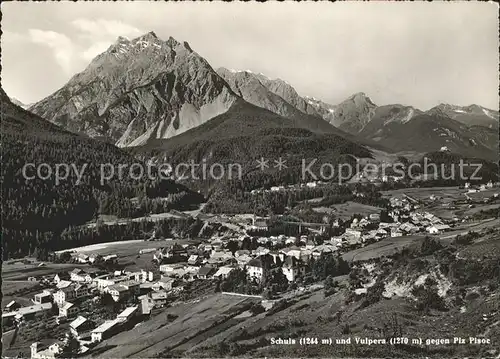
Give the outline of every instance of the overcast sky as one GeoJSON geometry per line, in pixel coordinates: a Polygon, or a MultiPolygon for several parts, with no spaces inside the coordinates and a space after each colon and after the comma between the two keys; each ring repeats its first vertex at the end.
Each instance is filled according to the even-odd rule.
{"type": "Polygon", "coordinates": [[[151,2],[3,2],[2,7],[2,85],[9,96],[30,104],[44,98],[65,84],[73,74],[83,70],[92,58],[104,50],[121,35],[131,38],[152,30],[165,40],[172,36],[180,41],[188,41],[193,49],[208,60],[212,66],[261,72],[272,78],[282,78],[294,86],[301,95],[313,96],[334,104],[357,92],[365,92],[377,104],[401,103],[415,106],[425,110],[442,102],[463,105],[475,103],[498,110],[498,60],[498,6],[492,3],[448,2],[417,3],[413,2],[267,3],[203,3],[197,2],[175,3],[151,2]]]}

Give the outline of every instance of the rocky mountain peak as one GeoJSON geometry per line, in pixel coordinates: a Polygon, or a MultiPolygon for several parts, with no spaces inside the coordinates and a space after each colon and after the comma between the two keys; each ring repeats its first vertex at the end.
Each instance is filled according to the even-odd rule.
{"type": "Polygon", "coordinates": [[[131,41],[127,38],[123,36],[119,36],[115,42],[115,46],[117,44],[125,44],[130,42],[131,41]]]}
{"type": "Polygon", "coordinates": [[[171,35],[165,43],[170,47],[173,48],[181,44],[180,43],[180,42],[175,39],[171,35]]]}
{"type": "Polygon", "coordinates": [[[158,40],[159,38],[154,31],[151,31],[139,37],[139,39],[148,40],[158,40]]]}
{"type": "Polygon", "coordinates": [[[350,96],[347,100],[348,101],[353,101],[357,104],[355,105],[361,105],[364,103],[368,104],[370,106],[376,106],[374,102],[372,101],[370,97],[369,97],[363,92],[359,92],[350,96]]]}
{"type": "Polygon", "coordinates": [[[93,137],[105,138],[119,146],[136,146],[157,138],[169,138],[207,121],[211,118],[225,112],[237,98],[227,85],[210,66],[206,60],[192,50],[187,42],[180,42],[171,37],[166,41],[161,40],[153,31],[131,40],[121,37],[106,51],[95,58],[85,70],[75,76],[60,90],[34,105],[32,111],[74,132],[81,132],[93,137]]]}

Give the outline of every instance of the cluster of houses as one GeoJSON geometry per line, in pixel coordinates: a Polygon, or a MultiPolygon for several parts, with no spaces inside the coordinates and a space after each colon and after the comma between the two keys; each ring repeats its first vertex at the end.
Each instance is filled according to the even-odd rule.
{"type": "MultiPolygon", "coordinates": [[[[80,315],[69,324],[69,331],[78,341],[80,345],[79,354],[84,354],[89,350],[89,346],[100,342],[105,339],[110,337],[125,329],[129,328],[136,323],[140,316],[139,306],[131,306],[126,308],[112,320],[106,320],[100,325],[96,327],[94,322],[80,315]]],[[[66,340],[58,340],[50,344],[43,346],[41,342],[35,342],[31,344],[31,359],[52,359],[57,357],[62,351],[66,340]]]]}
{"type": "Polygon", "coordinates": [[[465,183],[464,188],[468,190],[468,193],[474,193],[487,190],[493,188],[494,186],[493,182],[491,181],[487,182],[489,183],[477,185],[472,185],[468,182],[465,183]]]}
{"type": "MultiPolygon", "coordinates": [[[[185,283],[196,280],[225,279],[236,269],[244,270],[251,279],[261,281],[267,274],[280,270],[290,283],[306,275],[311,260],[331,255],[352,247],[389,237],[396,237],[425,232],[433,235],[447,230],[451,227],[433,214],[420,210],[419,202],[411,196],[391,197],[388,214],[393,222],[382,222],[379,213],[353,219],[348,226],[342,225],[343,233],[319,245],[306,236],[292,237],[284,235],[252,238],[252,249],[236,249],[230,246],[230,242],[238,242],[238,248],[249,248],[241,243],[251,238],[245,234],[235,237],[214,238],[210,241],[199,244],[172,245],[161,249],[151,248],[141,250],[139,254],[151,253],[153,260],[158,263],[158,271],[141,270],[136,272],[120,271],[111,272],[77,268],[69,272],[62,272],[49,279],[52,287],[34,295],[30,306],[23,306],[12,300],[4,309],[1,320],[5,329],[24,321],[39,320],[49,315],[55,316],[58,323],[71,321],[68,328],[81,343],[82,352],[88,350],[88,346],[106,339],[134,323],[143,316],[151,313],[153,309],[162,307],[183,291],[185,283]],[[86,317],[82,304],[107,293],[116,302],[125,303],[129,306],[113,319],[96,323],[86,317]]],[[[59,354],[62,347],[60,341],[43,348],[39,342],[31,345],[31,356],[38,359],[53,358],[59,354]]],[[[98,256],[76,253],[72,256],[78,263],[93,263],[98,256]]],[[[268,229],[265,220],[254,218],[249,229],[268,229]]],[[[101,258],[105,261],[114,261],[118,257],[113,254],[101,258]]],[[[332,226],[340,227],[338,221],[332,226]]]]}
{"type": "MultiPolygon", "coordinates": [[[[278,236],[269,238],[263,237],[257,240],[260,245],[254,250],[240,249],[232,252],[226,248],[228,239],[223,239],[209,243],[204,243],[192,249],[193,253],[188,256],[188,248],[184,248],[181,256],[180,246],[174,249],[172,247],[163,251],[163,255],[170,255],[174,250],[182,258],[187,258],[181,262],[161,264],[159,268],[161,275],[160,281],[152,285],[154,291],[170,291],[180,283],[187,281],[213,279],[225,279],[234,270],[238,268],[246,271],[249,277],[258,281],[262,280],[269,270],[281,270],[287,279],[292,282],[305,273],[306,266],[310,259],[332,254],[338,251],[337,245],[329,244],[317,245],[303,236],[299,240],[301,246],[295,246],[297,238],[293,237],[278,236]],[[280,249],[271,249],[276,242],[290,245],[280,249]]],[[[162,300],[163,296],[158,296],[158,300],[162,300]]],[[[154,255],[158,258],[158,252],[154,255]]]]}
{"type": "MultiPolygon", "coordinates": [[[[21,323],[44,320],[48,318],[54,319],[59,324],[72,320],[69,324],[69,330],[80,343],[80,353],[87,351],[90,345],[97,343],[129,327],[143,317],[142,307],[138,305],[130,305],[121,312],[112,320],[107,320],[98,325],[84,316],[88,309],[88,302],[95,303],[101,294],[108,293],[116,302],[130,299],[127,303],[139,303],[138,299],[143,289],[147,292],[157,287],[159,282],[158,277],[149,271],[104,273],[100,271],[85,270],[77,268],[72,271],[57,273],[50,281],[53,287],[34,294],[32,299],[33,305],[23,306],[14,300],[7,304],[2,314],[2,322],[4,329],[13,329],[21,323]]],[[[64,341],[57,341],[48,345],[38,342],[31,344],[31,358],[44,359],[57,357],[60,353],[64,344],[64,341]]]]}
{"type": "Polygon", "coordinates": [[[379,214],[372,214],[360,219],[355,217],[342,235],[331,238],[332,244],[345,249],[365,243],[375,242],[388,237],[399,237],[421,233],[438,234],[451,229],[450,224],[444,223],[442,219],[431,213],[421,210],[418,201],[409,196],[404,195],[402,198],[394,197],[390,197],[390,209],[387,215],[393,220],[390,222],[382,222],[379,214]]]}
{"type": "MultiPolygon", "coordinates": [[[[76,263],[84,264],[89,263],[89,264],[93,264],[100,255],[95,253],[88,255],[86,253],[80,252],[73,252],[75,253],[71,253],[71,255],[73,259],[76,263]]],[[[118,258],[116,254],[112,254],[103,256],[102,257],[103,262],[112,262],[117,260],[118,258]]]]}

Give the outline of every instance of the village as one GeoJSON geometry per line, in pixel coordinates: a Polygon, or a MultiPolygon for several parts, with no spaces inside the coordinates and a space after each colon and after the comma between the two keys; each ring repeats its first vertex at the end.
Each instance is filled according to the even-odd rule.
{"type": "MultiPolygon", "coordinates": [[[[65,251],[59,254],[70,258],[69,263],[74,263],[76,268],[53,275],[31,276],[29,280],[38,283],[44,289],[31,297],[32,304],[27,306],[12,300],[3,308],[2,321],[4,332],[21,328],[39,322],[50,322],[62,331],[58,338],[44,338],[31,344],[31,359],[56,358],[67,346],[72,346],[74,355],[84,355],[96,345],[120,332],[128,330],[155,315],[162,308],[182,299],[187,286],[194,283],[215,283],[218,291],[223,292],[227,286],[221,285],[230,277],[232,272],[244,273],[249,283],[260,290],[229,294],[260,296],[264,300],[273,300],[289,294],[290,290],[312,284],[307,279],[314,262],[330,259],[341,261],[344,254],[386,239],[410,236],[438,236],[450,231],[467,221],[467,217],[443,219],[421,207],[439,200],[439,196],[432,195],[422,201],[404,193],[399,196],[390,196],[390,206],[385,214],[353,215],[351,219],[344,221],[338,219],[315,226],[299,222],[300,232],[308,232],[297,236],[277,235],[258,235],[268,231],[269,218],[253,216],[247,216],[244,230],[237,235],[216,236],[197,243],[176,243],[168,244],[169,240],[159,242],[162,246],[139,249],[137,256],[150,258],[152,265],[135,271],[118,269],[119,254],[86,253],[79,251],[65,251]],[[277,274],[286,283],[278,289],[269,287],[269,278],[277,274]]],[[[498,192],[487,199],[484,203],[498,200],[498,192]]],[[[476,191],[491,189],[493,184],[488,184],[476,191]]],[[[474,193],[476,189],[466,188],[466,193],[474,193]]]]}

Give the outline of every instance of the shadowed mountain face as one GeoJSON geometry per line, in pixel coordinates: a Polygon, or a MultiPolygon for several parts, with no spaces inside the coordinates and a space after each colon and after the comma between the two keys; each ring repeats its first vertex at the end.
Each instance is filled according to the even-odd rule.
{"type": "Polygon", "coordinates": [[[153,138],[169,138],[197,126],[211,118],[227,111],[237,97],[204,59],[192,50],[186,42],[181,43],[172,38],[162,41],[152,32],[130,41],[121,37],[105,52],[96,57],[84,71],[76,75],[62,88],[48,97],[32,106],[30,110],[71,131],[84,133],[94,137],[104,138],[120,146],[140,145],[153,138]]]}
{"type": "Polygon", "coordinates": [[[293,118],[294,117],[303,117],[304,114],[314,115],[318,116],[319,114],[311,103],[302,98],[291,85],[280,79],[270,79],[262,74],[256,74],[250,71],[241,71],[229,70],[225,68],[219,68],[216,72],[228,83],[232,90],[240,96],[246,101],[254,105],[261,107],[285,117],[293,118]]]}
{"type": "Polygon", "coordinates": [[[333,125],[342,129],[352,134],[357,134],[364,128],[371,119],[377,106],[372,101],[372,100],[363,93],[358,93],[353,95],[341,103],[333,107],[333,111],[329,111],[330,116],[329,121],[333,125]]]}
{"type": "MultiPolygon", "coordinates": [[[[236,164],[241,167],[244,181],[250,181],[255,184],[274,183],[298,183],[304,181],[302,167],[303,161],[309,163],[315,159],[316,166],[311,167],[317,174],[321,164],[326,163],[334,165],[340,163],[349,163],[355,168],[355,157],[372,157],[371,152],[354,141],[347,139],[343,132],[330,125],[323,120],[315,117],[303,119],[289,119],[239,99],[228,111],[195,128],[170,139],[150,141],[147,145],[131,148],[130,151],[140,158],[146,158],[155,163],[169,163],[175,165],[181,163],[203,163],[208,169],[214,164],[236,164]],[[261,158],[268,159],[268,166],[260,172],[255,166],[261,158]],[[279,158],[286,160],[286,169],[277,171],[274,165],[279,158]]],[[[209,175],[206,181],[193,181],[190,185],[208,192],[216,188],[224,188],[226,176],[223,181],[213,180],[209,175]]],[[[196,176],[202,179],[202,174],[197,172],[196,176]]],[[[200,173],[202,166],[197,166],[200,173]]]]}
{"type": "Polygon", "coordinates": [[[246,162],[260,157],[295,156],[316,151],[324,151],[333,154],[342,148],[341,153],[349,153],[346,149],[351,147],[362,156],[371,156],[370,152],[363,147],[345,137],[345,133],[330,125],[321,119],[311,116],[311,118],[291,119],[279,115],[240,99],[226,112],[199,126],[167,140],[158,139],[150,142],[146,145],[133,148],[133,152],[143,154],[149,152],[168,157],[172,156],[179,160],[185,161],[193,159],[200,161],[204,158],[208,158],[215,162],[218,160],[224,162],[232,160],[246,162]]]}

